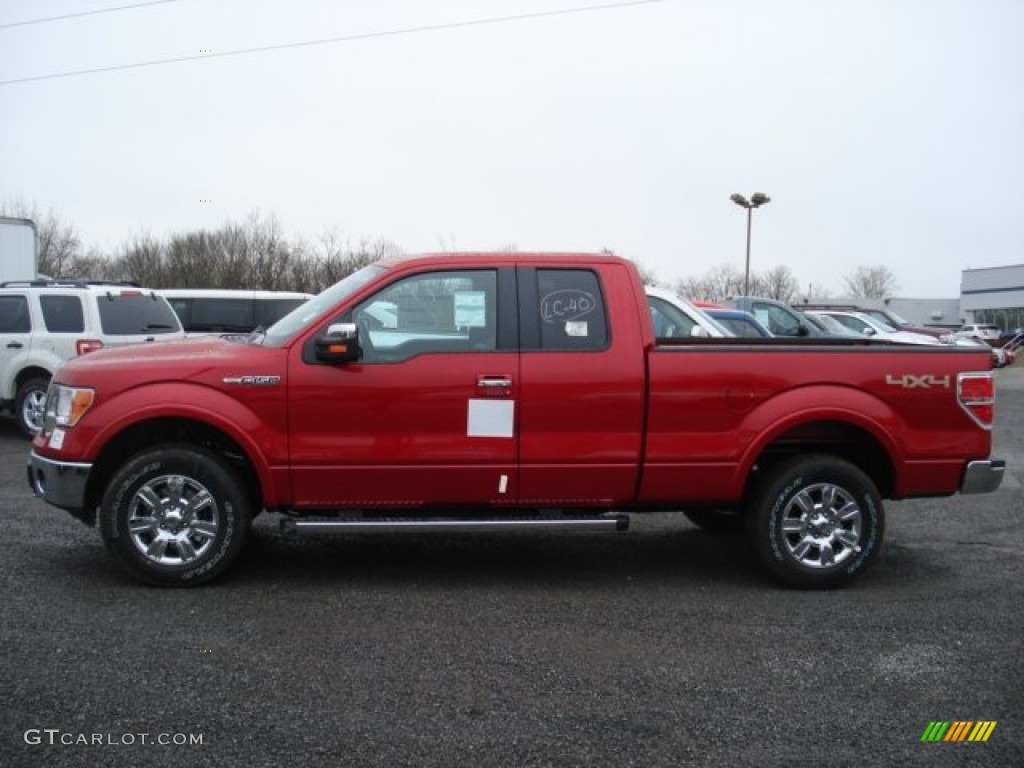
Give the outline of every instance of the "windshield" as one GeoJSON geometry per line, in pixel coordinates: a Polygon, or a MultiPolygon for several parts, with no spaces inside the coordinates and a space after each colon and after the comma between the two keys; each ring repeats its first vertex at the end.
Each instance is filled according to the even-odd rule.
{"type": "Polygon", "coordinates": [[[271,326],[263,335],[263,342],[265,346],[277,347],[283,345],[287,340],[332,309],[341,301],[357,292],[361,288],[386,270],[382,266],[370,265],[351,274],[313,298],[298,307],[271,326]]]}
{"type": "Polygon", "coordinates": [[[833,317],[828,315],[811,315],[812,319],[817,321],[822,329],[834,335],[849,335],[850,329],[845,326],[833,317]]]}

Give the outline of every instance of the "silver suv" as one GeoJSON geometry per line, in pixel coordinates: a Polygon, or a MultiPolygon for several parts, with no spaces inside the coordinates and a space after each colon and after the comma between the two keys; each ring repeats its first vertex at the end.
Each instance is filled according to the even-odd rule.
{"type": "Polygon", "coordinates": [[[66,360],[104,347],[180,338],[184,336],[179,319],[165,299],[150,290],[127,284],[72,282],[38,280],[0,283],[0,400],[4,408],[13,411],[19,428],[30,437],[40,428],[47,388],[54,372],[66,360]]]}
{"type": "Polygon", "coordinates": [[[965,324],[956,332],[955,336],[966,338],[976,338],[991,343],[998,341],[1001,331],[998,325],[992,324],[965,324]]]}

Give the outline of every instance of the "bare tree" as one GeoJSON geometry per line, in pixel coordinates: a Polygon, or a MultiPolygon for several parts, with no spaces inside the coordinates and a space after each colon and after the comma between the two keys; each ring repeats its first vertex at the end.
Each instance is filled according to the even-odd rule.
{"type": "Polygon", "coordinates": [[[673,288],[674,292],[679,295],[690,299],[697,300],[707,299],[712,294],[708,282],[703,278],[698,278],[690,276],[682,278],[676,282],[673,288]]]}
{"type": "Polygon", "coordinates": [[[708,271],[705,276],[708,292],[707,298],[714,301],[719,301],[742,293],[744,282],[744,276],[737,268],[730,264],[723,264],[715,267],[708,271]]]}
{"type": "Polygon", "coordinates": [[[788,266],[782,265],[757,275],[758,291],[757,295],[778,300],[790,304],[799,291],[799,285],[795,276],[788,266]]]}
{"type": "Polygon", "coordinates": [[[897,288],[895,277],[889,268],[883,265],[861,266],[843,278],[846,289],[850,296],[860,298],[884,299],[891,296],[897,288]]]}

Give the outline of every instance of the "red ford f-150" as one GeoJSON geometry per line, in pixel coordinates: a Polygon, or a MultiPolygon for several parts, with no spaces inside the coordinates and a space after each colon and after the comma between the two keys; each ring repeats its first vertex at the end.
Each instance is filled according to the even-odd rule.
{"type": "Polygon", "coordinates": [[[346,278],[263,332],[96,352],[67,362],[55,375],[47,397],[44,427],[34,440],[27,473],[34,493],[100,530],[111,553],[134,576],[151,584],[182,585],[204,583],[223,573],[239,554],[252,518],[263,510],[282,513],[286,530],[421,531],[507,530],[533,526],[573,530],[623,530],[633,513],[680,509],[701,527],[744,531],[768,570],[787,585],[827,588],[848,582],[875,560],[884,532],[883,500],[992,491],[1000,484],[1005,463],[990,457],[995,388],[988,351],[828,338],[778,339],[656,338],[641,280],[631,263],[613,256],[573,254],[440,254],[382,260],[346,278]]]}

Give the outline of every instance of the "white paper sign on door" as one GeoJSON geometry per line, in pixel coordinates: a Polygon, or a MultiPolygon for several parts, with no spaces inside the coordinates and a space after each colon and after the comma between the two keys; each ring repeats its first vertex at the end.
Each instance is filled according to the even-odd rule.
{"type": "Polygon", "coordinates": [[[486,399],[469,399],[468,404],[467,427],[467,437],[488,437],[511,438],[514,434],[514,401],[510,400],[486,399]]]}

